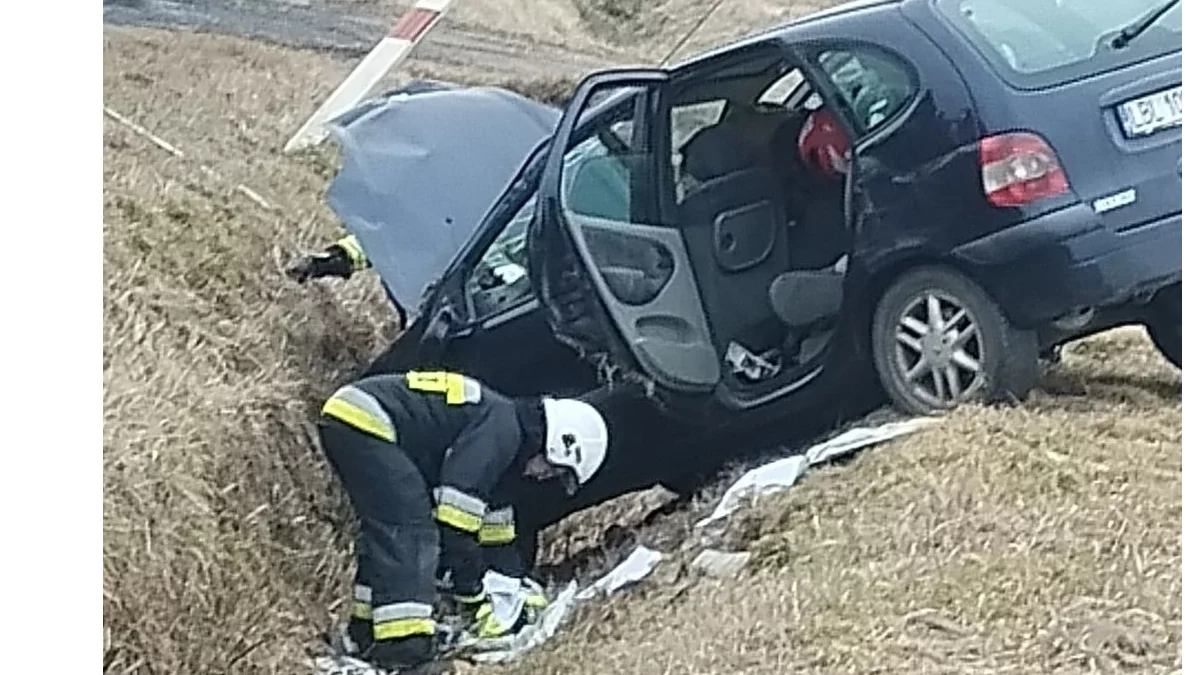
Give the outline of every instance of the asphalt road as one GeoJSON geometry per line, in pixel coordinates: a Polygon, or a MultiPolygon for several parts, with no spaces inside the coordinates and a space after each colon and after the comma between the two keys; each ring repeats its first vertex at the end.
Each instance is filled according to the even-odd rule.
{"type": "MultiPolygon", "coordinates": [[[[245,37],[292,47],[330,52],[352,59],[361,58],[392,26],[396,17],[384,17],[319,0],[104,0],[104,20],[106,24],[214,33],[245,37]]],[[[536,40],[527,35],[512,35],[454,21],[453,12],[439,23],[414,51],[411,59],[418,64],[455,66],[500,73],[515,77],[544,76],[576,76],[587,71],[612,65],[614,56],[591,45],[568,48],[536,40]]]]}

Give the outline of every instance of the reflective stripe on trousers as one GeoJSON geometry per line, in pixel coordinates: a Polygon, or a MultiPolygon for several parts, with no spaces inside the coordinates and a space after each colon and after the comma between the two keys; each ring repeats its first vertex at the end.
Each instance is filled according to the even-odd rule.
{"type": "Polygon", "coordinates": [[[506,545],[512,543],[516,536],[513,508],[509,506],[495,510],[489,509],[484,515],[478,537],[480,544],[486,546],[506,545]]]}
{"type": "Polygon", "coordinates": [[[351,614],[353,618],[364,620],[372,620],[372,595],[370,587],[364,584],[357,583],[354,585],[352,611],[351,614]]]}
{"type": "Polygon", "coordinates": [[[486,511],[486,505],[484,501],[455,488],[443,485],[435,488],[432,492],[435,505],[434,516],[435,520],[471,534],[478,533],[483,525],[486,511]]]}
{"type": "Polygon", "coordinates": [[[375,640],[396,639],[420,635],[433,635],[435,631],[435,623],[432,617],[433,607],[427,603],[407,602],[398,602],[374,607],[372,612],[373,624],[373,636],[375,640]]]}
{"type": "Polygon", "coordinates": [[[436,599],[435,578],[439,556],[438,528],[430,517],[431,507],[430,490],[417,467],[402,449],[377,435],[364,433],[357,427],[331,415],[317,426],[322,448],[347,492],[361,523],[356,543],[358,567],[356,574],[354,616],[366,620],[369,602],[376,640],[433,635],[432,607],[436,599]]]}

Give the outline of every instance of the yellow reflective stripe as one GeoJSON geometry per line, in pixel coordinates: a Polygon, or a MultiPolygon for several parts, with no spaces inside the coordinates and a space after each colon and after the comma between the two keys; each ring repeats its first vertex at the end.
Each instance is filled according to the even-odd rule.
{"type": "Polygon", "coordinates": [[[442,372],[410,371],[405,374],[406,385],[412,390],[417,391],[435,393],[445,393],[447,389],[446,380],[447,372],[442,372]]]}
{"type": "Polygon", "coordinates": [[[486,503],[482,500],[454,487],[444,485],[434,488],[432,495],[435,503],[451,505],[461,509],[474,516],[484,519],[487,510],[486,503]]]}
{"type": "Polygon", "coordinates": [[[472,378],[456,373],[441,371],[410,371],[405,374],[406,384],[410,390],[427,393],[438,393],[443,394],[448,405],[462,405],[466,403],[478,403],[481,398],[481,388],[478,382],[472,378]]]}
{"type": "Polygon", "coordinates": [[[470,513],[452,504],[441,503],[436,506],[434,513],[434,517],[437,521],[472,534],[478,533],[482,526],[482,517],[470,513]]]}
{"type": "Polygon", "coordinates": [[[356,619],[369,620],[373,618],[371,602],[360,600],[355,600],[352,605],[351,616],[356,619]]]}
{"type": "Polygon", "coordinates": [[[479,542],[484,545],[494,546],[508,544],[515,540],[515,530],[514,513],[511,506],[505,506],[500,508],[489,508],[484,515],[483,522],[479,534],[479,542]]]}
{"type": "Polygon", "coordinates": [[[379,402],[372,396],[352,385],[348,385],[340,388],[324,405],[321,412],[360,430],[390,442],[396,442],[397,435],[393,422],[379,402]]]}
{"type": "Polygon", "coordinates": [[[373,623],[373,636],[375,640],[397,639],[417,635],[435,635],[435,621],[431,618],[406,618],[373,623]]]}
{"type": "Polygon", "coordinates": [[[484,523],[479,530],[478,539],[480,544],[490,546],[505,545],[513,542],[516,536],[515,527],[510,524],[496,524],[484,523]]]}
{"type": "Polygon", "coordinates": [[[390,442],[396,442],[397,438],[394,429],[383,423],[366,411],[340,399],[329,399],[322,409],[322,414],[332,417],[360,430],[390,442]]]}
{"type": "Polygon", "coordinates": [[[461,405],[466,402],[466,389],[465,380],[463,376],[459,374],[447,374],[445,379],[446,389],[445,395],[448,405],[461,405]]]}
{"type": "Polygon", "coordinates": [[[368,261],[365,252],[355,236],[349,235],[338,240],[335,244],[345,252],[350,261],[353,270],[359,271],[368,267],[368,261]]]}

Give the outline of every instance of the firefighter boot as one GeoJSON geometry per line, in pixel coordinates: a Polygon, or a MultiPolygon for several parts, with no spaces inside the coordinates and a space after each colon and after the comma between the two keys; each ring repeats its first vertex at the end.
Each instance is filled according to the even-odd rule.
{"type": "Polygon", "coordinates": [[[347,636],[351,644],[347,650],[350,655],[360,655],[366,652],[370,647],[373,641],[373,625],[371,620],[353,617],[348,621],[347,632],[347,636]]]}
{"type": "Polygon", "coordinates": [[[433,636],[421,635],[395,639],[375,640],[364,654],[366,660],[378,667],[398,675],[440,675],[454,672],[451,663],[435,659],[433,636]]]}

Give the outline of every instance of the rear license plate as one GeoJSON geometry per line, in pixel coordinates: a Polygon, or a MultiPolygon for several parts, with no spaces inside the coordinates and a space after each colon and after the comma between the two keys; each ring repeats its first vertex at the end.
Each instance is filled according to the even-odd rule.
{"type": "Polygon", "coordinates": [[[1162,130],[1182,125],[1182,85],[1180,85],[1125,102],[1118,106],[1118,114],[1125,135],[1130,138],[1144,137],[1162,130]]]}

